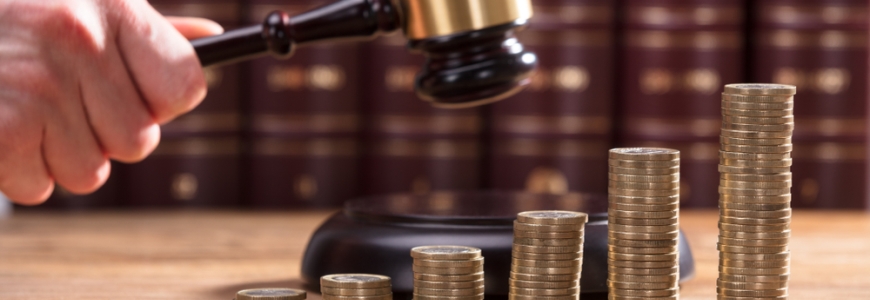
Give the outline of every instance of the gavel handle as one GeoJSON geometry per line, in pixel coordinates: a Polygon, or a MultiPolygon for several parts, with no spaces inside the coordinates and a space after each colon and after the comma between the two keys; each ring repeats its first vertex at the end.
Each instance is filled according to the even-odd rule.
{"type": "Polygon", "coordinates": [[[344,38],[372,37],[384,32],[389,32],[400,28],[401,22],[398,9],[391,0],[341,0],[291,17],[286,12],[274,11],[267,16],[262,24],[232,30],[219,35],[198,39],[191,41],[203,67],[206,66],[230,63],[262,56],[270,53],[281,58],[289,57],[296,47],[314,42],[344,38]]]}

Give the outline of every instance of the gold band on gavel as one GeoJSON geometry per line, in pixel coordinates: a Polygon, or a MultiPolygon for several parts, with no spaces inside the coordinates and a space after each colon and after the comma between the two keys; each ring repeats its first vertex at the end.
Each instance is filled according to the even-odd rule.
{"type": "Polygon", "coordinates": [[[399,0],[404,11],[405,23],[405,34],[409,39],[416,40],[449,35],[462,32],[481,29],[498,25],[510,23],[519,20],[528,20],[532,15],[532,9],[531,0],[399,0]]]}

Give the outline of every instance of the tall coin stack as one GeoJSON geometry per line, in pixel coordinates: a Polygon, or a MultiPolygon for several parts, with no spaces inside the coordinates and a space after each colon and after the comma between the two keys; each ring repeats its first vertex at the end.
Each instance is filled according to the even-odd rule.
{"type": "Polygon", "coordinates": [[[390,277],[381,275],[369,274],[332,274],[323,276],[320,279],[322,299],[327,300],[392,300],[392,289],[390,277]]]}
{"type": "Polygon", "coordinates": [[[514,224],[514,234],[509,285],[509,300],[578,300],[580,291],[579,280],[582,267],[584,228],[588,218],[587,214],[567,211],[529,211],[519,213],[514,224]]]}
{"type": "Polygon", "coordinates": [[[720,254],[717,293],[719,299],[783,299],[787,297],[787,284],[789,273],[789,255],[788,244],[791,213],[790,205],[792,132],[794,127],[793,108],[793,97],[796,91],[795,86],[774,84],[730,84],[725,86],[722,98],[722,110],[723,116],[721,133],[719,205],[720,209],[719,227],[720,231],[718,249],[720,254]]]}
{"type": "Polygon", "coordinates": [[[608,299],[678,299],[679,260],[678,249],[679,223],[679,151],[670,149],[656,148],[616,148],[609,151],[608,268],[608,299]]]}
{"type": "Polygon", "coordinates": [[[481,255],[481,250],[473,247],[459,246],[440,246],[426,246],[416,247],[411,250],[411,255],[414,261],[413,266],[414,279],[413,300],[484,300],[484,276],[483,267],[484,259],[481,255]]]}

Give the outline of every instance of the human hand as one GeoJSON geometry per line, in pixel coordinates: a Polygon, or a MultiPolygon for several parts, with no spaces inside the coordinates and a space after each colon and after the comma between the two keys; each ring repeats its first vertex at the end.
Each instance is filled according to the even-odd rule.
{"type": "Polygon", "coordinates": [[[37,204],[48,198],[56,183],[74,193],[89,193],[100,187],[110,174],[109,158],[124,162],[136,162],[147,156],[157,145],[160,135],[160,125],[194,108],[205,96],[206,86],[201,66],[188,39],[221,33],[220,26],[208,20],[188,18],[164,18],[144,0],[0,0],[0,190],[19,204],[37,204]]]}

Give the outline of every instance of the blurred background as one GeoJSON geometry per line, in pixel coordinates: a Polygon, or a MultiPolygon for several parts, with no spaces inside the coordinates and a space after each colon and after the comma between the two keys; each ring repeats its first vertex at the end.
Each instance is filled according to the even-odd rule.
{"type": "MultiPolygon", "coordinates": [[[[194,111],[163,127],[162,143],[150,157],[137,164],[114,164],[109,182],[93,195],[77,196],[58,189],[47,203],[27,210],[77,210],[154,208],[204,209],[213,208],[304,209],[340,206],[347,199],[377,194],[490,189],[562,194],[572,192],[607,193],[607,149],[620,146],[655,146],[681,149],[681,201],[683,208],[714,208],[717,204],[720,97],[724,83],[771,82],[796,85],[793,208],[866,209],[866,129],[868,66],[868,1],[862,0],[811,1],[805,0],[738,1],[734,0],[532,0],[536,16],[519,38],[538,55],[541,65],[528,89],[504,101],[477,109],[445,110],[432,108],[413,94],[413,80],[423,58],[406,50],[406,41],[399,33],[367,42],[332,44],[298,49],[292,59],[281,61],[270,58],[206,69],[210,90],[205,102],[194,111]]],[[[326,2],[317,0],[150,0],[165,15],[199,16],[216,20],[229,29],[260,22],[267,13],[278,8],[293,14],[326,2]]]]}

